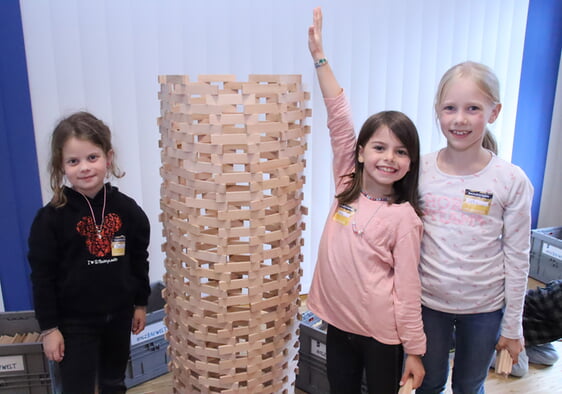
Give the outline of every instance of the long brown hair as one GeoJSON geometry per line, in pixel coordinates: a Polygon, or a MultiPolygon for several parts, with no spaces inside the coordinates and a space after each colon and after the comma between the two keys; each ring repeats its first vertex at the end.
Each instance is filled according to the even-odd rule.
{"type": "Polygon", "coordinates": [[[358,136],[355,149],[355,168],[353,172],[343,176],[349,178],[347,186],[344,191],[335,196],[340,204],[348,204],[356,200],[359,196],[363,187],[362,183],[364,164],[358,161],[360,148],[365,146],[377,130],[385,125],[395,135],[407,149],[410,160],[410,169],[404,177],[393,184],[393,188],[394,194],[392,200],[393,203],[398,203],[409,202],[419,216],[423,216],[419,203],[418,186],[420,159],[420,144],[417,130],[413,122],[404,113],[397,111],[383,111],[369,117],[363,125],[358,136]]]}
{"type": "MultiPolygon", "coordinates": [[[[53,196],[50,203],[56,207],[63,207],[66,203],[66,198],[63,192],[64,182],[63,148],[68,139],[72,137],[82,140],[88,141],[101,148],[106,156],[112,151],[111,136],[110,130],[105,123],[90,113],[82,111],[73,114],[61,120],[55,128],[51,137],[51,157],[48,168],[50,175],[50,185],[53,192],[53,196]]],[[[124,175],[115,164],[113,159],[109,164],[108,172],[118,179],[124,175]]]]}

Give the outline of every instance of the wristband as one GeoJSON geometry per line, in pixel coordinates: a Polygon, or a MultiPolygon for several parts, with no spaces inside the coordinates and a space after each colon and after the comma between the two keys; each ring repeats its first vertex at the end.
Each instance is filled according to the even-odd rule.
{"type": "Polygon", "coordinates": [[[320,59],[314,62],[315,69],[323,66],[327,64],[328,63],[326,58],[320,58],[320,59]]]}
{"type": "Polygon", "coordinates": [[[40,335],[39,340],[41,340],[47,336],[48,335],[52,333],[57,330],[58,330],[58,327],[55,327],[48,329],[41,332],[40,335]]]}

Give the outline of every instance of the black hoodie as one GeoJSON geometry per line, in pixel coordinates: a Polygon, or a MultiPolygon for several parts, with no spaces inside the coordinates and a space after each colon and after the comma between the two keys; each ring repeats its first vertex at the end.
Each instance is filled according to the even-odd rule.
{"type": "Polygon", "coordinates": [[[99,316],[137,306],[146,306],[150,290],[148,271],[148,247],[150,234],[149,219],[135,201],[108,183],[104,186],[107,194],[103,227],[99,238],[95,224],[100,224],[104,201],[103,189],[92,199],[88,199],[95,215],[94,222],[88,203],[83,195],[69,188],[63,189],[68,201],[63,207],[56,208],[49,203],[38,211],[30,230],[28,258],[30,262],[35,311],[41,329],[45,330],[59,325],[60,319],[99,316]]]}

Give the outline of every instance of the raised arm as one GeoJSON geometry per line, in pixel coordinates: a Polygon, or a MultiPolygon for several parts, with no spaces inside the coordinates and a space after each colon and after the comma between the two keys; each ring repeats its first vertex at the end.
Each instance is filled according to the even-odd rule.
{"type": "Polygon", "coordinates": [[[309,27],[308,36],[308,43],[310,52],[314,62],[317,67],[316,69],[320,87],[324,98],[332,98],[338,96],[342,89],[337,81],[329,63],[326,59],[322,43],[322,12],[320,7],[316,7],[313,12],[313,25],[309,27]]]}

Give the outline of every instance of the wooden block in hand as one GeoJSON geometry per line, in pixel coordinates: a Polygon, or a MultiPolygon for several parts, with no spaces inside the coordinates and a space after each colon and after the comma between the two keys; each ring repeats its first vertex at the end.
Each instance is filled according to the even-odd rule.
{"type": "Polygon", "coordinates": [[[409,394],[412,392],[413,388],[413,378],[410,376],[404,384],[400,389],[398,393],[399,394],[409,394]]]}
{"type": "Polygon", "coordinates": [[[503,349],[498,351],[496,357],[496,361],[495,370],[497,374],[505,375],[506,376],[510,374],[512,369],[513,361],[507,349],[503,349]]]}

